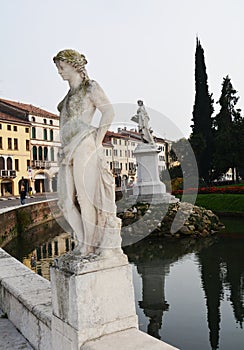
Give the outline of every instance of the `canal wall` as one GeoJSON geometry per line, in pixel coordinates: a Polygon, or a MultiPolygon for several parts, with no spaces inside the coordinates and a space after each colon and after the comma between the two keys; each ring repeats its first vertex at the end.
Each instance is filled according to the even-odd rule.
{"type": "Polygon", "coordinates": [[[52,312],[51,293],[51,289],[50,282],[35,273],[0,248],[0,307],[9,319],[26,339],[27,339],[35,350],[52,350],[51,323],[52,312]]]}
{"type": "Polygon", "coordinates": [[[47,200],[45,201],[37,202],[24,205],[12,208],[0,214],[0,220],[1,224],[0,229],[0,246],[3,247],[14,238],[20,235],[25,231],[33,227],[54,219],[62,215],[59,208],[57,204],[57,200],[47,200]]]}

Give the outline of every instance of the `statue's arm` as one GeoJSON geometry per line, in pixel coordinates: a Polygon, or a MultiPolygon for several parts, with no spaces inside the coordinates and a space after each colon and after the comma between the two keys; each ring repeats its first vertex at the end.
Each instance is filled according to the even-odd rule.
{"type": "Polygon", "coordinates": [[[97,146],[101,145],[105,135],[111,124],[114,117],[114,110],[111,104],[106,95],[102,89],[97,82],[93,82],[93,84],[91,94],[91,98],[94,105],[101,113],[101,117],[99,125],[97,132],[96,142],[97,146]]]}

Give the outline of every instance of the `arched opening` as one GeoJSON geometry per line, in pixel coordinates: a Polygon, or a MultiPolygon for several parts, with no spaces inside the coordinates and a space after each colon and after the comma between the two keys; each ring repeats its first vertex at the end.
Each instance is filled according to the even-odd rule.
{"type": "Polygon", "coordinates": [[[40,147],[39,145],[38,152],[39,160],[43,160],[42,149],[41,145],[40,147]]]}
{"type": "Polygon", "coordinates": [[[49,186],[49,179],[45,172],[41,172],[37,174],[36,173],[35,180],[35,192],[38,193],[48,192],[50,191],[49,186]]]}
{"type": "Polygon", "coordinates": [[[9,180],[5,179],[7,180],[2,180],[1,185],[1,195],[4,196],[8,196],[13,195],[13,181],[9,180]]]}
{"type": "Polygon", "coordinates": [[[13,163],[11,158],[9,156],[7,159],[7,170],[12,170],[13,168],[12,167],[12,163],[13,163]]]}
{"type": "Polygon", "coordinates": [[[3,157],[0,157],[0,170],[4,170],[5,168],[5,161],[3,157]]]}
{"type": "Polygon", "coordinates": [[[32,127],[32,138],[35,139],[36,137],[36,128],[34,127],[32,127]]]}
{"type": "Polygon", "coordinates": [[[51,161],[54,161],[54,149],[52,146],[50,151],[51,155],[51,161]]]}
{"type": "Polygon", "coordinates": [[[50,129],[50,141],[53,141],[53,131],[54,130],[50,129]]]}
{"type": "Polygon", "coordinates": [[[34,161],[38,160],[37,159],[37,147],[35,146],[33,146],[32,151],[32,156],[34,161]]]}
{"type": "Polygon", "coordinates": [[[44,147],[44,160],[47,161],[48,159],[48,148],[46,147],[44,147]]]}

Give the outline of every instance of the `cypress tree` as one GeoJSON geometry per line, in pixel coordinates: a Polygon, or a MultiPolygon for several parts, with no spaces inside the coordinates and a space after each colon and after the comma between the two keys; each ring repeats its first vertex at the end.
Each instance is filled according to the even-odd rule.
{"type": "Polygon", "coordinates": [[[238,180],[238,168],[242,165],[244,151],[243,146],[244,141],[243,138],[243,119],[240,114],[241,110],[235,108],[235,107],[240,97],[236,96],[237,92],[233,87],[228,74],[223,80],[221,95],[218,102],[220,105],[220,111],[215,118],[215,142],[214,165],[216,177],[226,172],[230,167],[232,170],[232,178],[233,182],[238,180]]]}
{"type": "Polygon", "coordinates": [[[195,65],[195,101],[193,109],[193,125],[191,125],[192,131],[189,140],[194,151],[198,167],[199,174],[199,178],[208,182],[211,180],[212,168],[213,144],[213,121],[211,117],[214,112],[212,95],[209,94],[205,61],[203,49],[198,38],[196,40],[195,65]]]}

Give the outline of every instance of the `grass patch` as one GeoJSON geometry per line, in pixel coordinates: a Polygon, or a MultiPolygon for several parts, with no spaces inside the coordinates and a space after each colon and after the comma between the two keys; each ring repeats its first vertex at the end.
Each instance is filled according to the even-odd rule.
{"type": "MultiPolygon", "coordinates": [[[[195,205],[209,209],[216,212],[223,213],[244,213],[244,195],[242,194],[198,194],[197,197],[195,205]]],[[[189,194],[186,195],[184,195],[184,201],[192,203],[191,198],[192,200],[193,196],[189,194]]]]}

